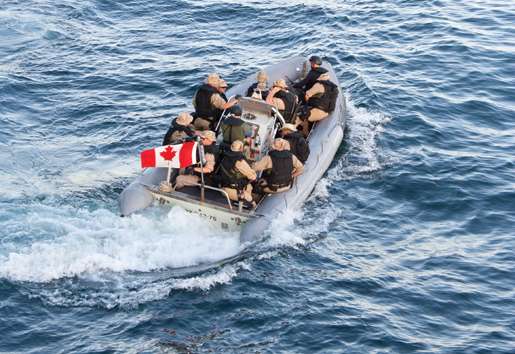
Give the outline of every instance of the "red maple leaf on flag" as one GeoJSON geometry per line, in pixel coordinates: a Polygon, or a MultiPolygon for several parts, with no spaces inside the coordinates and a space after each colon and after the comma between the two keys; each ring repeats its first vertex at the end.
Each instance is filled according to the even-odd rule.
{"type": "Polygon", "coordinates": [[[169,161],[173,159],[176,154],[172,147],[171,146],[167,146],[164,151],[163,150],[160,154],[163,158],[165,160],[169,161]]]}

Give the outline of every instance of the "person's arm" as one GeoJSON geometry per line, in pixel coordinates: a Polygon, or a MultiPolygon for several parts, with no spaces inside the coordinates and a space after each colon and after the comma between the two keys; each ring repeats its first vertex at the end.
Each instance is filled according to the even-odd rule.
{"type": "Polygon", "coordinates": [[[232,107],[233,106],[239,102],[236,98],[233,98],[227,102],[218,94],[213,94],[211,97],[211,104],[217,108],[221,110],[225,110],[232,107]]]}
{"type": "Polygon", "coordinates": [[[300,161],[295,155],[292,155],[293,161],[293,166],[294,168],[292,174],[293,177],[296,177],[302,174],[304,169],[304,166],[300,161]]]}
{"type": "Polygon", "coordinates": [[[239,171],[241,173],[247,178],[252,181],[256,179],[257,176],[254,170],[250,167],[246,161],[242,160],[236,162],[235,166],[239,171]]]}
{"type": "Polygon", "coordinates": [[[200,167],[196,167],[195,166],[194,171],[198,172],[209,173],[213,172],[215,164],[215,158],[213,154],[209,153],[208,152],[205,156],[206,163],[204,164],[202,170],[200,167]]]}
{"type": "Polygon", "coordinates": [[[318,94],[322,94],[325,92],[324,87],[323,85],[317,82],[310,90],[306,91],[305,98],[306,102],[312,97],[318,94]]]}
{"type": "Polygon", "coordinates": [[[271,105],[274,105],[274,95],[281,89],[278,87],[273,87],[269,92],[266,98],[265,102],[271,105]]]}
{"type": "Polygon", "coordinates": [[[267,155],[260,160],[254,163],[252,167],[254,171],[258,172],[266,170],[272,168],[272,161],[270,157],[270,156],[267,155]]]}

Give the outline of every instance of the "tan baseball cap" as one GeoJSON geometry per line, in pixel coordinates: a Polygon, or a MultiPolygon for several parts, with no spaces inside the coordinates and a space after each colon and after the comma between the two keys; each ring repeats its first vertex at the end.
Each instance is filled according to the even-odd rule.
{"type": "Polygon", "coordinates": [[[276,138],[274,141],[273,146],[274,150],[282,151],[283,150],[289,150],[289,146],[288,142],[284,139],[280,138],[276,138]]]}
{"type": "Polygon", "coordinates": [[[281,127],[280,130],[280,131],[285,130],[289,130],[293,132],[297,131],[297,129],[295,125],[290,123],[287,123],[281,127]]]}
{"type": "Polygon", "coordinates": [[[213,131],[209,130],[206,130],[201,132],[201,136],[206,139],[208,139],[214,142],[215,140],[216,142],[216,135],[213,131]]]}
{"type": "Polygon", "coordinates": [[[181,112],[178,116],[176,120],[176,122],[177,124],[185,126],[189,125],[193,121],[193,117],[187,112],[181,112]]]}
{"type": "Polygon", "coordinates": [[[280,80],[276,80],[273,84],[274,87],[287,88],[287,85],[284,79],[278,79],[280,80]]]}
{"type": "Polygon", "coordinates": [[[220,78],[218,74],[216,73],[211,73],[207,76],[206,83],[212,86],[218,87],[220,80],[220,78]]]}
{"type": "Polygon", "coordinates": [[[257,74],[257,81],[260,82],[266,82],[268,78],[268,77],[265,71],[264,70],[260,70],[257,74]]]}
{"type": "Polygon", "coordinates": [[[231,145],[231,150],[237,152],[239,152],[243,150],[244,144],[243,142],[239,140],[235,140],[231,145]]]}

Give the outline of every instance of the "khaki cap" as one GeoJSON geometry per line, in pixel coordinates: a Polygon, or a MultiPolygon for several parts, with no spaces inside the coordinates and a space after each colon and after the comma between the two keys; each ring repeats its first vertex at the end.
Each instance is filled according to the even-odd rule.
{"type": "Polygon", "coordinates": [[[216,142],[216,135],[213,131],[209,130],[206,130],[201,132],[201,136],[206,139],[208,139],[214,142],[215,140],[216,142]]]}
{"type": "Polygon", "coordinates": [[[266,82],[268,78],[268,77],[265,71],[264,70],[260,70],[257,74],[257,81],[260,82],[266,82]]]}
{"type": "Polygon", "coordinates": [[[276,80],[273,84],[274,87],[279,87],[284,89],[287,88],[287,85],[284,79],[278,79],[280,80],[276,80]]]}
{"type": "Polygon", "coordinates": [[[177,124],[185,126],[189,125],[193,121],[193,117],[187,112],[181,112],[178,116],[176,120],[176,122],[177,124]]]}
{"type": "Polygon", "coordinates": [[[280,131],[285,130],[289,130],[293,132],[297,131],[297,129],[295,125],[290,123],[287,123],[284,125],[279,129],[280,131]]]}
{"type": "Polygon", "coordinates": [[[227,82],[225,80],[221,79],[219,81],[219,87],[222,88],[227,88],[228,86],[227,82]]]}
{"type": "Polygon", "coordinates": [[[289,150],[289,143],[284,139],[280,138],[276,138],[274,141],[273,146],[274,150],[282,151],[283,150],[289,150]]]}
{"type": "Polygon", "coordinates": [[[216,73],[212,73],[207,76],[206,83],[212,86],[217,87],[218,87],[220,80],[220,78],[218,74],[216,73]]]}
{"type": "Polygon", "coordinates": [[[235,140],[231,145],[231,151],[238,152],[242,151],[244,146],[244,144],[243,142],[239,140],[235,140]]]}

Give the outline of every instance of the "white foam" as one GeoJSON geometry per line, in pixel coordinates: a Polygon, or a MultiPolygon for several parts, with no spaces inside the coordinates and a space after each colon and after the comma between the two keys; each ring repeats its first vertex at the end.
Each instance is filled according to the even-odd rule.
{"type": "Polygon", "coordinates": [[[43,213],[38,216],[39,220],[32,220],[53,230],[60,230],[56,238],[44,241],[37,241],[19,250],[12,251],[0,257],[0,277],[21,281],[44,282],[65,277],[98,275],[104,273],[130,271],[149,271],[157,269],[183,267],[213,262],[235,255],[240,251],[238,234],[225,233],[216,229],[206,221],[175,206],[168,213],[161,215],[157,212],[151,215],[136,215],[126,218],[121,218],[107,210],[99,210],[92,212],[80,209],[77,215],[73,215],[73,209],[68,209],[69,215],[55,214],[56,219],[50,219],[43,213]]]}

